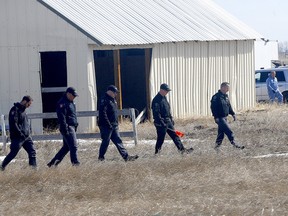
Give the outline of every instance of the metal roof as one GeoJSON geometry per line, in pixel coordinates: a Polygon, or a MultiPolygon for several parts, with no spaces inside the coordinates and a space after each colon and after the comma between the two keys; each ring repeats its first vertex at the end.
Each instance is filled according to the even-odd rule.
{"type": "Polygon", "coordinates": [[[37,0],[41,3],[66,20],[84,33],[99,45],[125,45],[148,44],[167,42],[192,41],[238,40],[255,39],[263,38],[260,34],[237,19],[210,0],[37,0]]]}

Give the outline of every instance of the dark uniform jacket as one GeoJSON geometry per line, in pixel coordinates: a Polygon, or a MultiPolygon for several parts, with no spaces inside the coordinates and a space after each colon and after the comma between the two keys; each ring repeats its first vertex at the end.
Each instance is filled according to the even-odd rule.
{"type": "Polygon", "coordinates": [[[78,123],[76,113],[76,107],[74,102],[69,100],[68,100],[66,94],[58,101],[56,109],[58,120],[60,127],[60,132],[64,135],[68,133],[68,126],[74,126],[76,130],[78,126],[78,123]]]}
{"type": "Polygon", "coordinates": [[[211,110],[214,117],[215,118],[227,117],[229,114],[234,115],[236,115],[235,114],[232,108],[227,94],[223,94],[220,90],[214,95],[213,96],[211,100],[211,110]]]}
{"type": "Polygon", "coordinates": [[[105,93],[103,97],[101,98],[99,107],[98,111],[99,109],[98,123],[99,127],[104,127],[111,128],[118,126],[118,116],[117,112],[118,112],[116,100],[112,97],[105,93]]]}
{"type": "Polygon", "coordinates": [[[30,127],[27,115],[25,111],[26,107],[23,105],[19,103],[14,103],[14,105],[11,109],[9,113],[9,122],[10,138],[13,139],[24,139],[28,137],[29,137],[30,131],[30,127]]]}
{"type": "Polygon", "coordinates": [[[167,100],[166,96],[162,96],[159,92],[154,98],[152,101],[152,108],[153,112],[154,124],[157,126],[161,126],[165,127],[168,120],[169,121],[173,122],[170,107],[170,105],[167,100]]]}

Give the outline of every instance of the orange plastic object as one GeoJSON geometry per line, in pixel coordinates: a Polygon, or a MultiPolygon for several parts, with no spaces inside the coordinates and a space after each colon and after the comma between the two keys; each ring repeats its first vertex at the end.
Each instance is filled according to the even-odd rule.
{"type": "Polygon", "coordinates": [[[185,134],[184,133],[177,130],[175,130],[176,135],[180,137],[183,137],[185,134]]]}

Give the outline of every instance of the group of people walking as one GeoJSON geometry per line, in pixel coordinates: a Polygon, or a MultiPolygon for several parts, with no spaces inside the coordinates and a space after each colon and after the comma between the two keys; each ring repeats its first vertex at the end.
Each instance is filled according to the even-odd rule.
{"type": "MultiPolygon", "coordinates": [[[[105,161],[105,155],[111,140],[115,145],[122,158],[126,161],[134,161],[140,156],[136,155],[129,155],[125,147],[119,134],[119,129],[116,97],[119,92],[116,86],[110,85],[100,101],[98,110],[99,114],[97,122],[99,127],[102,141],[99,150],[98,161],[105,161]]],[[[70,151],[70,159],[73,166],[80,165],[77,154],[77,139],[76,135],[78,124],[76,113],[76,108],[74,100],[78,95],[74,87],[68,87],[62,98],[58,101],[56,109],[60,132],[63,137],[63,144],[61,148],[46,166],[50,167],[57,166],[63,159],[70,151]]],[[[9,113],[10,138],[11,140],[10,151],[1,164],[0,169],[3,171],[6,167],[16,156],[21,148],[23,147],[28,154],[29,160],[29,165],[35,168],[37,167],[36,158],[36,152],[30,134],[30,127],[26,113],[26,109],[32,104],[33,100],[30,96],[24,96],[20,102],[14,104],[9,113]]],[[[158,94],[152,99],[152,107],[154,123],[157,134],[157,139],[155,147],[155,155],[159,155],[165,138],[166,133],[170,136],[178,150],[182,154],[188,154],[195,150],[191,147],[186,149],[176,133],[174,126],[174,121],[171,112],[170,104],[167,100],[166,96],[172,89],[164,82],[160,87],[158,94]]],[[[233,133],[228,124],[227,117],[230,113],[236,121],[236,116],[231,106],[227,93],[229,90],[229,82],[222,82],[220,89],[211,99],[211,110],[218,128],[218,133],[215,144],[215,149],[218,150],[221,145],[224,138],[225,133],[232,145],[236,148],[243,149],[243,146],[235,142],[233,133]]]]}

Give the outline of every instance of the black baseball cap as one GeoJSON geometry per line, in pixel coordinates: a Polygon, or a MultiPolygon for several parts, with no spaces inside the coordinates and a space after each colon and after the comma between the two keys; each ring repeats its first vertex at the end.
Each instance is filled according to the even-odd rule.
{"type": "Polygon", "coordinates": [[[166,91],[171,91],[171,90],[168,85],[169,84],[164,83],[162,85],[161,83],[160,89],[162,89],[166,91]]]}
{"type": "Polygon", "coordinates": [[[109,90],[114,92],[115,93],[119,93],[120,92],[116,86],[112,85],[110,85],[109,87],[108,85],[107,92],[109,90]]]}
{"type": "Polygon", "coordinates": [[[75,97],[79,96],[78,93],[77,93],[75,88],[73,87],[68,87],[66,91],[68,93],[70,93],[75,97]]]}

